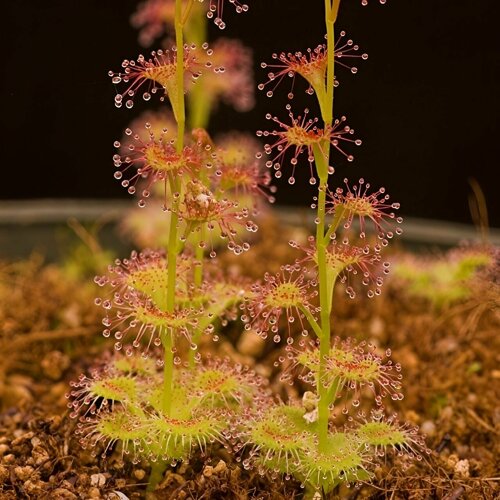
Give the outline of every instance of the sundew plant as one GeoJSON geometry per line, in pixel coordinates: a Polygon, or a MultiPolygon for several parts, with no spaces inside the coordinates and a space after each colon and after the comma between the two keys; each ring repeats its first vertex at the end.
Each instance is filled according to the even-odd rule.
{"type": "Polygon", "coordinates": [[[458,250],[454,249],[443,256],[429,257],[406,256],[397,262],[394,271],[395,277],[405,285],[410,296],[428,301],[437,311],[472,296],[474,280],[481,271],[492,267],[494,260],[494,256],[489,248],[463,248],[458,250]]]}
{"type": "Polygon", "coordinates": [[[104,292],[95,302],[105,310],[103,335],[114,339],[115,355],[72,384],[69,406],[78,423],[80,443],[105,458],[116,449],[136,463],[147,460],[152,466],[148,490],[155,489],[167,466],[186,460],[194,453],[208,457],[211,446],[226,446],[245,467],[296,478],[310,497],[331,491],[339,484],[369,480],[373,466],[387,449],[419,458],[423,444],[414,427],[398,423],[396,415],[385,415],[383,398],[401,399],[401,367],[370,343],[335,337],[330,319],[335,285],[343,286],[352,298],[360,286],[370,297],[379,296],[388,264],[382,261],[381,253],[392,237],[400,233],[397,208],[382,188],[374,190],[362,179],[353,184],[346,180],[335,188],[334,166],[337,161],[353,161],[352,150],[362,143],[344,117],[334,118],[334,93],[339,69],[356,74],[356,63],[367,58],[342,30],[335,35],[340,0],[325,0],[326,42],[303,52],[274,54],[270,63],[262,63],[268,78],[259,86],[270,98],[284,79],[304,80],[308,99],[317,99],[321,115],[314,118],[307,109],[296,111],[288,104],[285,118],[269,113],[270,129],[256,132],[266,143],[260,153],[255,140],[236,134],[213,140],[207,131],[211,113],[221,99],[241,111],[251,109],[254,100],[250,51],[238,41],[221,39],[207,45],[207,17],[223,30],[225,7],[244,13],[248,6],[235,0],[149,0],[140,5],[132,20],[140,30],[140,42],[148,47],[166,32],[167,40],[149,54],[123,61],[119,70],[108,73],[117,90],[115,106],[131,109],[137,99],[164,102],[162,111],[138,117],[114,144],[114,176],[146,212],[151,207],[163,221],[162,248],[148,248],[111,264],[106,275],[95,277],[104,292]],[[295,170],[309,169],[311,184],[319,188],[313,204],[316,231],[305,245],[290,241],[298,257],[275,275],[267,274],[257,283],[223,273],[216,260],[222,245],[235,254],[247,252],[257,226],[255,218],[262,203],[275,201],[271,173],[295,183],[295,170]],[[311,385],[300,401],[281,401],[270,393],[267,382],[250,368],[202,352],[208,338],[217,341],[225,325],[240,318],[245,329],[284,345],[282,382],[311,385]],[[292,324],[300,325],[298,339],[292,333],[292,324]]]}
{"type": "MultiPolygon", "coordinates": [[[[262,67],[268,70],[266,81],[258,86],[270,98],[287,77],[305,80],[306,93],[317,98],[321,117],[312,117],[307,109],[295,113],[290,104],[286,107],[288,118],[282,119],[269,113],[266,117],[273,123],[274,129],[256,133],[267,140],[264,150],[268,158],[266,164],[279,178],[285,171],[290,184],[295,184],[295,170],[308,164],[311,185],[318,185],[318,194],[314,201],[316,231],[305,246],[289,242],[303,254],[292,264],[283,266],[281,275],[265,276],[265,283],[253,286],[254,294],[245,301],[245,325],[266,337],[271,334],[276,342],[281,341],[280,317],[287,323],[299,322],[303,337],[298,342],[289,335],[285,355],[280,359],[289,366],[281,379],[292,382],[295,371],[302,381],[311,385],[313,390],[305,393],[301,403],[278,404],[262,412],[248,430],[248,442],[252,445],[249,461],[261,469],[269,469],[295,476],[312,496],[328,492],[342,482],[354,483],[371,477],[370,467],[388,448],[419,458],[423,443],[415,428],[398,422],[396,415],[385,415],[383,399],[401,400],[401,367],[390,360],[390,349],[381,354],[374,345],[349,339],[342,340],[332,335],[331,313],[335,286],[343,283],[349,296],[354,297],[357,280],[370,298],[379,295],[389,264],[382,261],[382,250],[400,230],[401,218],[396,215],[400,205],[389,200],[384,188],[373,190],[363,178],[353,185],[346,179],[336,188],[331,188],[336,158],[350,162],[355,160],[351,150],[362,143],[344,117],[334,118],[334,90],[337,85],[337,70],[347,69],[357,74],[357,61],[368,59],[344,32],[335,29],[341,0],[325,0],[326,42],[302,52],[273,54],[271,63],[263,63],[262,67]],[[375,404],[367,410],[361,399],[372,396],[375,404]]],[[[291,90],[287,97],[294,99],[291,90]]]]}

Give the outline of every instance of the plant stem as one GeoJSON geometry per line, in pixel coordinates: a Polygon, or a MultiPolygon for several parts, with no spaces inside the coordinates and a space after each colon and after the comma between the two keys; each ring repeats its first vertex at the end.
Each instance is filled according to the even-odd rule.
{"type": "Polygon", "coordinates": [[[329,226],[328,230],[324,236],[325,244],[328,245],[330,241],[331,237],[336,231],[337,230],[342,219],[344,215],[345,210],[343,209],[345,208],[340,205],[336,207],[336,208],[333,220],[332,221],[329,226]]]}
{"type": "MultiPolygon", "coordinates": [[[[203,281],[204,248],[199,244],[204,241],[205,235],[205,227],[203,224],[199,230],[195,250],[195,258],[197,262],[194,269],[194,282],[195,290],[200,290],[203,281]]],[[[202,333],[202,329],[199,325],[195,331],[193,332],[192,343],[198,346],[200,342],[202,333]]],[[[194,369],[195,361],[196,350],[190,349],[189,354],[189,365],[190,369],[194,369]]]]}
{"type": "Polygon", "coordinates": [[[310,326],[311,326],[318,337],[320,339],[322,335],[322,331],[320,327],[315,319],[307,308],[303,306],[300,306],[300,310],[305,316],[310,326]]]}
{"type": "Polygon", "coordinates": [[[326,366],[326,357],[329,353],[330,347],[330,309],[328,287],[328,282],[326,262],[326,247],[324,238],[325,224],[325,205],[327,181],[322,181],[319,188],[318,205],[318,221],[316,238],[317,244],[318,277],[319,279],[321,336],[319,337],[320,343],[319,372],[317,386],[317,392],[319,396],[318,411],[318,445],[320,451],[324,451],[327,445],[329,413],[327,391],[322,382],[325,378],[326,366]]]}
{"type": "MultiPolygon", "coordinates": [[[[318,409],[318,447],[320,452],[326,452],[328,442],[329,408],[328,389],[323,385],[326,369],[326,358],[330,352],[331,332],[330,318],[331,306],[331,294],[329,290],[326,255],[328,241],[325,236],[326,194],[328,183],[328,168],[330,152],[330,142],[326,140],[322,146],[314,149],[316,166],[320,177],[317,211],[317,223],[316,236],[320,305],[321,310],[320,317],[321,329],[319,353],[319,369],[317,385],[317,392],[319,396],[318,409]]],[[[325,20],[327,32],[327,47],[328,59],[326,89],[326,101],[320,105],[325,128],[331,126],[333,119],[334,73],[334,24],[340,0],[331,0],[325,0],[325,20]]]]}
{"type": "MultiPolygon", "coordinates": [[[[155,489],[157,484],[162,480],[163,474],[166,468],[166,461],[158,461],[152,465],[152,467],[147,488],[147,492],[151,492],[155,489]]],[[[148,498],[150,497],[145,497],[148,498]]]]}
{"type": "Polygon", "coordinates": [[[162,408],[166,415],[170,415],[171,411],[173,380],[173,353],[172,349],[174,344],[173,339],[173,333],[168,333],[162,338],[162,342],[164,350],[164,368],[163,373],[164,377],[163,396],[162,408]]]}
{"type": "MultiPolygon", "coordinates": [[[[184,82],[184,54],[183,25],[187,20],[193,2],[189,1],[189,7],[184,20],[182,14],[182,0],[176,0],[175,11],[175,23],[177,54],[176,75],[177,90],[175,95],[176,103],[173,107],[176,111],[177,131],[176,149],[179,154],[184,148],[185,119],[184,82]]],[[[174,198],[174,206],[171,213],[167,254],[167,295],[166,306],[167,312],[173,312],[175,308],[178,242],[178,208],[180,197],[174,196],[180,193],[180,184],[178,179],[169,173],[168,180],[170,185],[171,193],[174,198]]],[[[162,342],[164,349],[164,374],[162,397],[162,408],[165,415],[170,415],[172,403],[173,375],[174,365],[173,360],[174,332],[172,331],[162,337],[162,342]]],[[[149,479],[147,491],[152,492],[161,480],[167,464],[165,461],[159,461],[153,465],[149,479]]]]}
{"type": "MultiPolygon", "coordinates": [[[[177,111],[177,134],[176,149],[179,154],[183,148],[185,124],[184,81],[184,50],[182,14],[182,0],[176,0],[175,13],[175,24],[177,53],[176,76],[177,89],[176,96],[177,102],[175,107],[177,111]]],[[[176,201],[171,214],[167,255],[167,264],[168,268],[167,279],[167,297],[166,306],[167,312],[173,313],[175,307],[175,300],[176,284],[178,226],[179,221],[177,208],[179,202],[175,195],[179,193],[180,187],[179,180],[169,171],[169,181],[172,195],[176,201]]],[[[162,338],[164,350],[164,377],[162,407],[164,412],[169,415],[171,410],[173,377],[173,352],[174,342],[173,333],[169,333],[162,338]]]]}
{"type": "Polygon", "coordinates": [[[186,7],[185,12],[181,19],[181,24],[183,28],[186,24],[190,16],[194,4],[194,0],[188,0],[188,3],[186,7]]]}
{"type": "MultiPolygon", "coordinates": [[[[188,121],[190,129],[201,128],[206,129],[209,121],[213,103],[212,99],[208,98],[204,83],[203,73],[191,90],[188,96],[189,110],[189,117],[188,121]]],[[[203,8],[194,8],[191,17],[189,25],[185,28],[186,40],[190,43],[194,43],[199,49],[207,40],[207,17],[203,8]]]]}
{"type": "Polygon", "coordinates": [[[182,0],[176,0],[175,11],[175,27],[177,54],[176,75],[176,81],[177,93],[176,97],[177,101],[177,127],[178,125],[176,148],[179,154],[182,150],[184,145],[185,119],[184,79],[184,43],[183,32],[184,24],[187,20],[182,18],[182,0]]]}
{"type": "Polygon", "coordinates": [[[191,129],[200,128],[206,129],[208,125],[212,108],[213,100],[208,96],[207,96],[202,84],[203,82],[203,75],[201,75],[192,90],[189,97],[190,107],[189,125],[191,129]]]}
{"type": "MultiPolygon", "coordinates": [[[[177,254],[178,248],[177,244],[178,234],[178,219],[177,210],[178,202],[175,202],[176,206],[172,210],[171,215],[169,233],[169,239],[167,251],[167,297],[166,306],[167,312],[172,313],[175,308],[175,299],[177,271],[177,254]]],[[[162,399],[162,408],[166,415],[170,415],[171,409],[173,381],[173,362],[174,332],[169,332],[161,338],[164,349],[164,375],[162,399]]],[[[169,177],[171,192],[176,193],[179,187],[172,174],[169,177]]]]}
{"type": "Polygon", "coordinates": [[[325,123],[325,126],[331,126],[333,119],[334,80],[334,49],[335,45],[334,32],[334,20],[333,15],[336,19],[336,13],[335,8],[337,10],[341,0],[333,0],[334,4],[333,9],[332,7],[331,0],[325,0],[325,19],[327,34],[327,53],[328,57],[326,89],[326,105],[322,107],[323,119],[325,123]]]}
{"type": "Polygon", "coordinates": [[[339,391],[342,386],[342,382],[340,378],[336,378],[332,383],[328,389],[328,396],[329,404],[331,403],[335,404],[337,397],[339,391]]]}
{"type": "Polygon", "coordinates": [[[204,248],[199,244],[204,242],[205,232],[205,228],[203,224],[199,230],[199,236],[195,250],[195,257],[197,264],[194,269],[194,285],[198,288],[202,285],[203,279],[203,270],[204,252],[204,248]]]}

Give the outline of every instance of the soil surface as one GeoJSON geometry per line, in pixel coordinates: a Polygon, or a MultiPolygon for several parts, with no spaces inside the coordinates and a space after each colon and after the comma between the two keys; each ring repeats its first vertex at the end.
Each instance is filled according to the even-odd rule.
{"type": "MultiPolygon", "coordinates": [[[[388,403],[388,412],[397,411],[401,419],[419,425],[431,452],[422,460],[401,466],[405,458],[385,458],[375,469],[375,478],[370,484],[341,488],[327,498],[491,499],[500,497],[500,324],[498,286],[491,275],[478,276],[472,285],[473,292],[469,298],[438,309],[425,299],[412,296],[401,282],[389,280],[381,297],[370,299],[360,294],[353,300],[340,290],[336,295],[332,323],[336,335],[369,340],[384,349],[391,347],[393,360],[403,365],[405,399],[388,403]]],[[[69,390],[69,382],[88,370],[99,355],[111,346],[101,336],[100,313],[93,305],[94,288],[85,280],[78,281],[68,277],[62,269],[43,265],[40,259],[34,258],[26,262],[0,264],[0,341],[4,357],[0,366],[0,499],[143,499],[150,469],[147,463],[134,464],[124,459],[117,448],[104,460],[82,449],[74,435],[75,421],[68,417],[66,394],[69,390]]],[[[297,482],[270,475],[262,477],[252,470],[247,471],[222,447],[212,449],[210,460],[194,455],[189,462],[168,468],[155,494],[157,499],[285,499],[302,498],[303,493],[297,482]]],[[[301,385],[281,386],[275,362],[282,346],[243,335],[233,326],[218,343],[206,346],[219,355],[231,355],[238,361],[253,365],[257,371],[271,377],[273,389],[283,396],[300,395],[301,385]]],[[[276,244],[276,238],[266,238],[277,230],[271,225],[249,254],[238,258],[228,257],[220,264],[236,273],[242,272],[257,278],[265,271],[276,271],[281,263],[292,262],[296,256],[287,245],[292,229],[276,244]],[[261,256],[266,269],[255,266],[261,256]]]]}

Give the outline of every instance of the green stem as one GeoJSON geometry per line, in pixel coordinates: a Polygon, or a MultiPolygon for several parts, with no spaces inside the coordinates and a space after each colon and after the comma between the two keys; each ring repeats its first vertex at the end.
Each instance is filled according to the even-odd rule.
{"type": "MultiPolygon", "coordinates": [[[[326,367],[326,358],[330,352],[331,332],[330,318],[331,304],[331,296],[329,289],[326,254],[328,241],[325,237],[326,193],[328,185],[328,168],[330,152],[330,141],[326,141],[319,147],[315,148],[314,152],[316,165],[320,180],[317,210],[317,222],[316,237],[320,303],[321,315],[320,313],[321,334],[319,338],[320,344],[318,381],[317,382],[317,392],[319,396],[318,409],[318,447],[320,452],[327,452],[329,417],[330,412],[329,405],[328,390],[321,381],[325,379],[326,367]]],[[[327,32],[327,47],[328,59],[326,89],[326,101],[320,106],[325,128],[331,126],[333,119],[334,73],[334,23],[338,10],[340,0],[331,0],[325,0],[325,20],[327,32]]]]}
{"type": "Polygon", "coordinates": [[[178,126],[176,147],[178,154],[182,151],[184,144],[183,142],[185,129],[185,111],[184,88],[184,47],[183,28],[184,28],[182,12],[182,0],[176,0],[175,11],[175,28],[177,53],[176,76],[176,85],[177,89],[176,96],[177,102],[175,108],[177,111],[177,128],[178,126]]]}
{"type": "MultiPolygon", "coordinates": [[[[190,129],[207,127],[211,110],[211,105],[205,94],[203,86],[203,76],[201,76],[196,84],[193,88],[188,96],[189,106],[189,123],[190,129]]],[[[207,41],[207,18],[203,8],[194,8],[194,0],[189,0],[189,4],[184,17],[182,21],[187,41],[200,47],[207,41]]],[[[194,270],[194,286],[199,289],[203,281],[203,272],[204,250],[198,245],[205,238],[205,227],[201,226],[199,232],[199,237],[196,242],[195,257],[198,263],[194,270]]],[[[203,329],[199,327],[193,334],[192,340],[194,344],[199,345],[203,329]]],[[[192,370],[195,364],[196,351],[189,350],[189,365],[192,370]]],[[[178,38],[176,44],[179,46],[178,38]]]]}
{"type": "MultiPolygon", "coordinates": [[[[208,125],[213,104],[212,99],[208,98],[204,83],[204,76],[202,73],[188,95],[189,112],[188,114],[189,118],[188,121],[190,129],[202,128],[206,129],[208,125]]],[[[189,23],[185,28],[186,39],[189,43],[193,43],[200,48],[207,40],[207,19],[205,10],[199,7],[193,9],[189,23]]]]}
{"type": "Polygon", "coordinates": [[[326,357],[329,353],[330,347],[330,310],[328,282],[328,276],[326,256],[327,246],[325,238],[326,214],[326,196],[328,181],[329,143],[322,146],[326,148],[327,154],[322,147],[316,146],[314,152],[316,167],[320,180],[317,209],[316,245],[320,302],[320,331],[318,335],[320,345],[319,370],[317,384],[317,393],[319,397],[318,408],[318,446],[320,451],[326,451],[328,435],[329,409],[329,404],[327,396],[327,390],[321,381],[325,379],[326,367],[326,357]]]}
{"type": "Polygon", "coordinates": [[[194,4],[194,0],[188,0],[188,3],[185,10],[184,14],[181,19],[181,24],[183,28],[184,28],[187,23],[187,22],[190,17],[194,4]]]}
{"type": "MultiPolygon", "coordinates": [[[[155,489],[157,484],[162,480],[164,471],[165,471],[167,464],[165,461],[160,460],[152,465],[152,467],[147,488],[147,492],[151,492],[155,489]]],[[[145,497],[148,498],[150,497],[145,497]]]]}
{"type": "Polygon", "coordinates": [[[197,1],[193,0],[189,0],[192,6],[188,14],[183,21],[185,38],[188,43],[192,44],[194,43],[197,47],[201,47],[207,40],[207,30],[208,20],[205,8],[197,1]]]}
{"type": "Polygon", "coordinates": [[[162,342],[164,350],[164,367],[163,374],[164,378],[162,408],[166,415],[170,415],[171,411],[173,383],[173,350],[172,352],[173,344],[173,332],[170,332],[162,337],[162,342]]]}
{"type": "Polygon", "coordinates": [[[326,248],[324,236],[325,228],[325,206],[327,181],[322,181],[319,189],[318,204],[318,219],[316,239],[317,243],[317,255],[319,286],[320,300],[320,313],[321,333],[319,337],[320,346],[319,369],[317,387],[317,392],[319,396],[318,411],[318,437],[319,441],[318,445],[320,451],[326,451],[328,434],[329,408],[329,404],[327,396],[327,391],[322,382],[324,380],[326,371],[326,357],[329,353],[330,347],[330,309],[328,287],[327,265],[326,260],[326,248]]]}
{"type": "MultiPolygon", "coordinates": [[[[195,250],[195,257],[197,264],[194,269],[194,280],[195,290],[199,290],[203,282],[204,248],[200,246],[200,243],[204,241],[205,235],[205,227],[203,224],[199,230],[195,250]]],[[[199,326],[194,332],[192,339],[193,344],[198,346],[201,340],[202,333],[203,329],[199,326]]],[[[196,350],[190,349],[189,354],[189,363],[190,369],[193,369],[195,365],[196,350]]]]}
{"type": "Polygon", "coordinates": [[[319,325],[309,310],[305,307],[301,305],[302,306],[299,306],[300,311],[304,314],[310,326],[311,326],[318,337],[319,339],[322,335],[322,331],[319,325]]]}
{"type": "Polygon", "coordinates": [[[337,18],[338,12],[340,5],[340,1],[342,0],[332,0],[332,8],[330,14],[330,18],[333,23],[335,23],[337,18]]]}
{"type": "Polygon", "coordinates": [[[327,392],[329,404],[333,403],[334,405],[337,398],[338,393],[342,385],[341,381],[342,382],[340,378],[336,378],[332,383],[327,392]]]}
{"type": "Polygon", "coordinates": [[[342,219],[344,215],[345,209],[340,205],[336,207],[335,213],[332,221],[326,233],[324,238],[326,245],[328,245],[330,241],[331,237],[337,230],[342,219]]]}
{"type": "Polygon", "coordinates": [[[324,108],[322,108],[323,119],[326,125],[331,126],[333,119],[334,80],[334,49],[335,45],[334,32],[334,24],[340,1],[341,0],[333,0],[333,8],[330,0],[325,0],[325,20],[327,32],[327,47],[328,61],[327,70],[326,93],[326,104],[324,108]]]}
{"type": "MultiPolygon", "coordinates": [[[[175,308],[175,299],[177,271],[177,253],[178,247],[177,243],[178,235],[178,216],[177,211],[178,201],[176,201],[171,213],[167,254],[167,290],[166,311],[172,313],[175,308]]],[[[174,346],[173,332],[169,332],[163,336],[162,341],[164,349],[164,377],[162,407],[164,412],[169,416],[171,409],[173,381],[173,354],[172,350],[174,346]]],[[[170,172],[169,177],[170,188],[172,193],[176,193],[179,187],[174,177],[170,172]]]]}
{"type": "MultiPolygon", "coordinates": [[[[176,95],[177,123],[178,127],[176,149],[179,154],[183,148],[185,123],[184,83],[183,38],[182,9],[182,0],[176,0],[175,19],[177,54],[176,76],[177,90],[176,95]]],[[[179,220],[177,207],[180,199],[175,197],[174,205],[171,214],[167,255],[167,295],[166,306],[167,312],[173,312],[175,308],[175,300],[176,284],[178,226],[179,220]]],[[[164,412],[169,415],[171,410],[173,378],[173,351],[174,343],[173,334],[169,333],[162,338],[164,349],[164,378],[162,407],[164,412]]],[[[169,181],[172,195],[179,193],[180,187],[179,180],[169,171],[169,181]]]]}
{"type": "Polygon", "coordinates": [[[199,230],[198,235],[199,235],[195,250],[195,258],[197,262],[194,271],[194,285],[198,288],[202,285],[203,281],[203,274],[204,252],[204,248],[199,244],[204,242],[205,234],[205,225],[202,225],[199,230]]]}
{"type": "Polygon", "coordinates": [[[206,92],[203,86],[204,75],[201,75],[191,91],[189,97],[189,124],[191,129],[201,128],[206,129],[208,125],[212,108],[213,100],[205,94],[206,92]]]}
{"type": "MultiPolygon", "coordinates": [[[[176,149],[179,154],[184,148],[185,114],[184,89],[184,58],[183,23],[182,8],[183,0],[176,0],[175,11],[175,25],[177,50],[176,81],[177,87],[175,95],[170,97],[176,99],[176,104],[172,103],[177,122],[177,136],[176,149]]],[[[171,213],[167,254],[167,293],[166,306],[167,312],[173,312],[175,308],[178,242],[178,208],[180,197],[174,197],[174,206],[171,213]]],[[[174,365],[173,360],[174,332],[169,332],[161,338],[164,349],[164,363],[162,401],[162,410],[167,415],[171,414],[173,385],[173,371],[174,365]]],[[[147,488],[149,492],[153,491],[161,480],[167,464],[162,461],[155,464],[152,468],[147,488]]],[[[168,178],[172,196],[180,192],[180,182],[170,171],[168,178]]],[[[192,6],[192,0],[189,5],[192,6]]]]}

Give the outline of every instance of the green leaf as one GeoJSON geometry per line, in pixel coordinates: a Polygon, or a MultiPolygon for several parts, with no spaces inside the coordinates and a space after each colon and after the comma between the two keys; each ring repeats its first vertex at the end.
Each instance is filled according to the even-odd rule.
{"type": "Polygon", "coordinates": [[[367,444],[371,446],[382,447],[402,445],[408,442],[406,433],[390,422],[378,421],[366,423],[360,426],[357,431],[357,434],[363,444],[367,444]]]}
{"type": "Polygon", "coordinates": [[[132,378],[124,376],[117,376],[93,382],[89,388],[89,393],[105,399],[125,403],[133,403],[137,401],[138,397],[138,393],[136,381],[132,378]]]}

